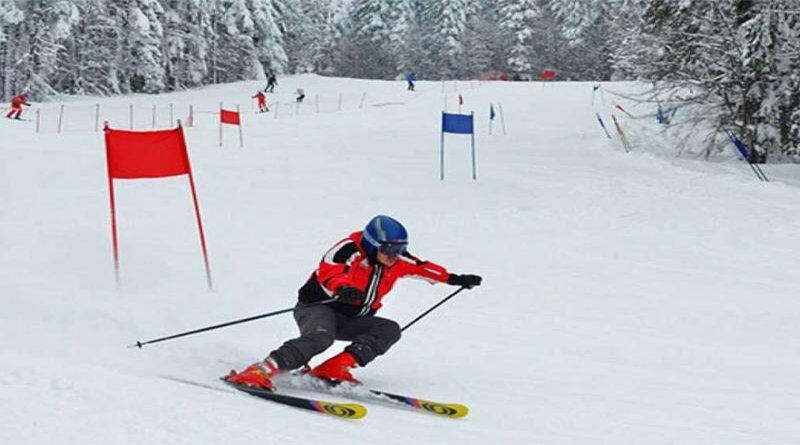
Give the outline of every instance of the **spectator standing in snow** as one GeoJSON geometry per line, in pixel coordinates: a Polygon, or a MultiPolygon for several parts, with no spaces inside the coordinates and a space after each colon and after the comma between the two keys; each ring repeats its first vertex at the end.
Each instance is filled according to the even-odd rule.
{"type": "Polygon", "coordinates": [[[302,103],[305,97],[305,94],[304,89],[300,88],[297,88],[296,93],[298,97],[296,98],[296,102],[301,103],[302,103]]]}
{"type": "Polygon", "coordinates": [[[411,91],[415,91],[415,83],[414,85],[415,79],[416,81],[414,72],[409,72],[406,77],[408,84],[407,90],[411,91]]]}

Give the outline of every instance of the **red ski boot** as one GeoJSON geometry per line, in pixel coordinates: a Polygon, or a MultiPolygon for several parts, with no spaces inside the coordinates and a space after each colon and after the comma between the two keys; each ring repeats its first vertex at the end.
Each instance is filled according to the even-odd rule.
{"type": "Polygon", "coordinates": [[[356,384],[361,384],[350,372],[350,369],[357,367],[357,362],[354,356],[350,353],[345,351],[329,359],[311,370],[311,374],[319,378],[330,380],[336,382],[348,382],[356,384]]]}
{"type": "Polygon", "coordinates": [[[270,380],[281,372],[277,364],[272,358],[269,357],[263,361],[255,363],[251,365],[243,371],[238,373],[233,369],[229,375],[223,378],[229,382],[244,385],[255,388],[264,389],[272,392],[275,388],[270,380]]]}

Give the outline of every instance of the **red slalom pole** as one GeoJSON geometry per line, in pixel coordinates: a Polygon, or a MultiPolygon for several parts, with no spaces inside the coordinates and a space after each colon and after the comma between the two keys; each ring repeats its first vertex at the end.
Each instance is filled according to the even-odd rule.
{"type": "MultiPolygon", "coordinates": [[[[206,242],[199,207],[191,166],[188,157],[188,150],[184,149],[184,152],[187,158],[185,163],[188,167],[188,176],[195,212],[196,220],[198,228],[201,246],[204,259],[205,268],[209,290],[213,290],[213,284],[211,275],[206,242]]],[[[186,142],[182,127],[179,122],[180,133],[179,133],[182,145],[186,148],[186,142]]]]}

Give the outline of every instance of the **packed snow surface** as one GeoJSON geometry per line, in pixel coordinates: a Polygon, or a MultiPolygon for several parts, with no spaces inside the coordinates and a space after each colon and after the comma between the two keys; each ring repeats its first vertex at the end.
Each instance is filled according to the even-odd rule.
{"type": "MultiPolygon", "coordinates": [[[[166,95],[69,99],[59,127],[60,103],[34,104],[23,122],[0,120],[0,444],[410,444],[589,444],[800,444],[800,271],[800,172],[796,166],[763,166],[772,181],[762,184],[732,152],[706,161],[669,151],[650,110],[622,102],[638,119],[616,113],[634,148],[624,152],[609,118],[616,96],[593,97],[590,83],[418,82],[417,92],[405,91],[405,83],[301,76],[281,78],[266,114],[256,114],[252,96],[263,83],[243,82],[166,95]],[[218,377],[255,361],[298,332],[289,314],[137,348],[130,344],[293,306],[297,292],[327,248],[381,212],[407,225],[413,254],[443,264],[452,272],[482,274],[484,285],[461,293],[408,330],[392,350],[355,374],[369,387],[470,406],[470,416],[455,421],[370,403],[365,420],[345,421],[190,383],[220,387],[218,377]],[[94,132],[96,116],[117,128],[163,128],[180,118],[186,125],[191,104],[195,117],[186,134],[208,246],[214,291],[208,290],[187,177],[115,181],[120,250],[120,286],[115,285],[103,131],[94,132]],[[445,136],[445,180],[439,180],[440,110],[457,111],[461,93],[464,113],[475,111],[477,180],[471,179],[470,136],[445,136]],[[237,127],[226,126],[220,147],[217,108],[242,109],[244,146],[240,148],[237,127]],[[614,139],[606,138],[594,115],[598,109],[614,139]],[[300,107],[293,102],[296,87],[308,94],[300,107]],[[489,103],[499,112],[489,136],[489,103]]],[[[381,315],[405,324],[455,289],[406,279],[387,296],[381,315]]],[[[345,343],[338,343],[311,364],[339,352],[345,343]]],[[[626,91],[634,86],[614,83],[607,90],[626,91]]]]}

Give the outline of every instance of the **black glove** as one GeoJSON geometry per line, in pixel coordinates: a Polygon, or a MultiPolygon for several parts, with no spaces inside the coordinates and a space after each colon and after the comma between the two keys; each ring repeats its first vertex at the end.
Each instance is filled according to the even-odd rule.
{"type": "Polygon", "coordinates": [[[450,274],[448,280],[448,284],[462,286],[468,289],[480,285],[482,281],[482,277],[477,275],[467,274],[462,275],[454,274],[450,274]]]}
{"type": "Polygon", "coordinates": [[[347,304],[356,305],[362,305],[364,300],[364,293],[356,288],[347,286],[342,286],[339,290],[336,297],[336,301],[347,304]]]}

